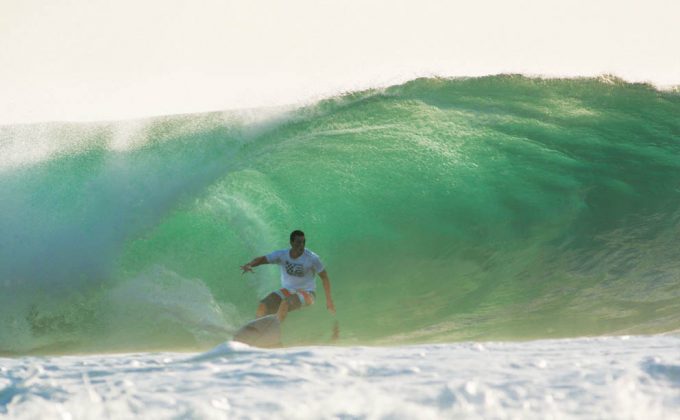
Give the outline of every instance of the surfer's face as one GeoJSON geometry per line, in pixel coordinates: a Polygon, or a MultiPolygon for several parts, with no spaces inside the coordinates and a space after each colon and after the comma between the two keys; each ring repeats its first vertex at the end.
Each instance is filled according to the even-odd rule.
{"type": "Polygon", "coordinates": [[[300,252],[304,250],[305,245],[306,241],[304,236],[296,236],[291,242],[291,246],[294,251],[300,252]]]}

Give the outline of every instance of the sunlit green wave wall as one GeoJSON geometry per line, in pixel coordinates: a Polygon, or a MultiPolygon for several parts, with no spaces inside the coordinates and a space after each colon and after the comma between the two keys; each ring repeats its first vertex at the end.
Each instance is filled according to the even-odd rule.
{"type": "Polygon", "coordinates": [[[335,320],[341,329],[338,344],[382,344],[668,332],[680,328],[680,95],[613,78],[548,80],[506,75],[471,79],[419,79],[399,86],[344,95],[299,108],[167,117],[128,122],[0,127],[0,351],[4,353],[200,349],[228,339],[236,327],[253,316],[258,300],[279,284],[277,267],[257,267],[255,275],[242,275],[238,267],[255,256],[286,247],[291,229],[305,230],[308,247],[320,255],[330,274],[338,315],[328,314],[320,287],[316,306],[291,315],[284,326],[284,344],[328,344],[335,320]]]}

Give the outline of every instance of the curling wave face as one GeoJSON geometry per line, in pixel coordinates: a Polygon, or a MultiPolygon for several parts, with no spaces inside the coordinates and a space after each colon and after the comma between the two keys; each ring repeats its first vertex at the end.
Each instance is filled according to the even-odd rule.
{"type": "MultiPolygon", "coordinates": [[[[223,340],[253,314],[258,299],[278,284],[276,267],[260,267],[254,276],[242,277],[237,266],[256,255],[287,246],[287,233],[298,227],[307,233],[309,248],[321,255],[333,282],[342,343],[402,343],[481,339],[509,339],[670,331],[680,327],[680,95],[611,78],[548,80],[509,76],[464,79],[420,79],[392,88],[350,94],[296,109],[176,116],[129,122],[8,126],[0,129],[0,353],[201,348],[223,340]]],[[[307,315],[293,314],[283,327],[288,344],[326,342],[332,322],[320,298],[307,315]]]]}

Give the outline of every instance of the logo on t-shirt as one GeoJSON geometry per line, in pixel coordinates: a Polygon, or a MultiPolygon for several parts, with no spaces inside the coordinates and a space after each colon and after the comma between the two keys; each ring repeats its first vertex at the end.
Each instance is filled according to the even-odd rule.
{"type": "Polygon", "coordinates": [[[292,263],[288,261],[285,261],[285,266],[287,274],[298,277],[304,277],[304,268],[302,264],[296,263],[292,263]]]}

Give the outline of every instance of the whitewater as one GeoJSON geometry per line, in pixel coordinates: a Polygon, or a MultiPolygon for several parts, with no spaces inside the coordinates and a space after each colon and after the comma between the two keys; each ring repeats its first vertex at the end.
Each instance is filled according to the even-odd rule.
{"type": "Polygon", "coordinates": [[[136,353],[116,355],[87,355],[3,360],[0,414],[19,418],[231,418],[427,418],[677,418],[680,381],[680,358],[678,337],[619,337],[606,338],[538,341],[525,343],[505,342],[442,344],[389,347],[309,347],[280,350],[257,350],[238,343],[224,344],[206,353],[193,357],[180,353],[136,353]]]}
{"type": "Polygon", "coordinates": [[[9,125],[0,127],[0,413],[13,418],[170,417],[205,418],[674,418],[680,410],[680,102],[678,92],[610,77],[562,79],[499,75],[475,78],[424,78],[389,87],[349,93],[302,106],[180,115],[126,121],[9,125]],[[228,341],[233,333],[253,316],[258,300],[278,286],[275,267],[258,267],[254,275],[243,276],[237,267],[255,257],[285,247],[292,229],[305,230],[308,247],[320,255],[330,275],[338,315],[328,314],[321,295],[314,307],[290,314],[283,326],[283,348],[263,350],[228,341]]]}

